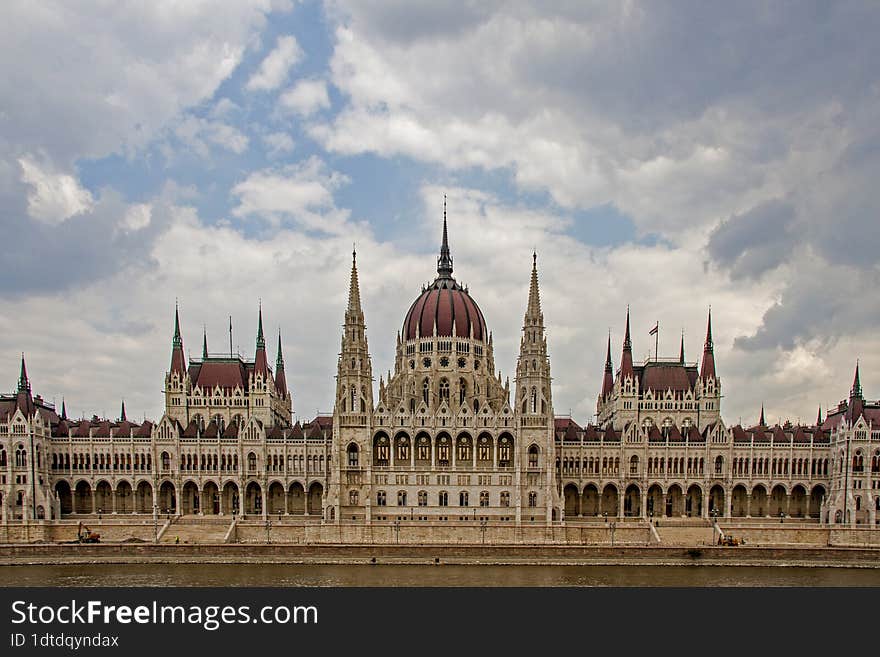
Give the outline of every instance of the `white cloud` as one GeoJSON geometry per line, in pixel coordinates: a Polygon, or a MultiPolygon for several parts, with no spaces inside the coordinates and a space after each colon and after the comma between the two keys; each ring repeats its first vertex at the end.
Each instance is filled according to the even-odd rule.
{"type": "Polygon", "coordinates": [[[295,142],[289,134],[281,132],[274,132],[262,136],[262,141],[269,151],[270,156],[275,156],[291,152],[295,146],[295,142]]]}
{"type": "Polygon", "coordinates": [[[214,145],[237,154],[243,153],[249,145],[249,138],[237,128],[221,121],[201,118],[189,115],[183,118],[174,126],[174,135],[201,156],[207,158],[210,154],[210,145],[214,145]]]}
{"type": "Polygon", "coordinates": [[[279,98],[278,104],[282,110],[294,112],[302,116],[308,116],[319,110],[330,107],[330,101],[325,80],[318,80],[304,79],[299,81],[290,89],[282,94],[279,98]]]}
{"type": "Polygon", "coordinates": [[[351,228],[347,225],[348,211],[336,209],[332,193],[348,180],[344,175],[328,170],[320,158],[312,157],[306,161],[279,169],[267,169],[255,172],[233,187],[231,194],[238,199],[239,205],[233,210],[233,214],[240,217],[258,216],[274,226],[280,225],[283,219],[289,218],[309,228],[330,233],[341,233],[351,228]]]}
{"type": "Polygon", "coordinates": [[[152,205],[148,203],[136,204],[129,207],[125,214],[122,224],[124,230],[131,232],[139,231],[149,226],[152,218],[152,205]]]}
{"type": "Polygon", "coordinates": [[[7,149],[44,150],[54,162],[71,162],[78,158],[99,158],[112,153],[131,153],[148,143],[184,110],[209,98],[238,65],[252,40],[265,25],[266,14],[274,8],[270,0],[248,0],[237,3],[206,2],[192,3],[133,3],[108,12],[105,2],[78,2],[75,7],[61,0],[49,0],[36,7],[31,3],[7,3],[0,27],[0,94],[4,99],[2,138],[7,149]]]}
{"type": "Polygon", "coordinates": [[[266,56],[255,73],[251,76],[246,85],[247,89],[251,91],[271,91],[281,86],[286,80],[292,67],[296,65],[303,58],[303,52],[293,36],[288,35],[279,38],[274,49],[266,56]]]}
{"type": "Polygon", "coordinates": [[[89,191],[80,186],[79,182],[72,175],[56,172],[47,163],[39,164],[29,155],[18,159],[21,170],[21,179],[31,187],[28,193],[27,210],[32,219],[51,224],[58,224],[75,215],[89,211],[93,207],[94,201],[89,191]]]}

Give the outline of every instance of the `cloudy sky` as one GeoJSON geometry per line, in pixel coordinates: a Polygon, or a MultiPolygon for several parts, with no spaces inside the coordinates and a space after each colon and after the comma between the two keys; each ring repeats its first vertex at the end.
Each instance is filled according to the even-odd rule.
{"type": "Polygon", "coordinates": [[[868,396],[880,396],[880,68],[880,8],[874,3],[437,2],[404,0],[317,3],[280,0],[119,3],[8,0],[0,13],[0,369],[11,391],[24,350],[35,392],[67,404],[70,413],[116,416],[122,396],[131,415],[161,416],[163,375],[169,364],[174,302],[179,299],[185,348],[199,356],[204,326],[213,352],[228,349],[228,315],[233,315],[235,345],[252,357],[259,298],[269,334],[282,330],[288,377],[299,419],[330,410],[352,246],[355,242],[375,376],[392,366],[395,334],[412,299],[434,274],[444,193],[448,195],[451,243],[458,280],[469,285],[495,335],[496,364],[506,376],[513,373],[533,250],[537,248],[557,410],[585,423],[595,410],[608,330],[617,367],[627,304],[631,304],[635,355],[644,359],[654,348],[648,331],[659,319],[661,353],[676,354],[683,329],[688,360],[699,359],[710,304],[726,422],[754,422],[763,402],[769,418],[813,421],[817,410],[846,397],[857,357],[868,396]]]}

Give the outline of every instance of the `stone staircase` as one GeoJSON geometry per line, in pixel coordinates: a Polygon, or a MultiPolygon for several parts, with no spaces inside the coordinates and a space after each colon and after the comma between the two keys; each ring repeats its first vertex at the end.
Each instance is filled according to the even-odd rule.
{"type": "MultiPolygon", "coordinates": [[[[713,528],[709,521],[698,524],[665,524],[661,522],[656,531],[660,539],[660,544],[667,546],[701,546],[713,544],[713,528]]],[[[715,529],[714,534],[714,540],[717,541],[718,533],[715,529]]]]}
{"type": "Polygon", "coordinates": [[[205,543],[224,543],[226,538],[232,518],[222,517],[182,516],[173,520],[169,527],[165,530],[160,539],[160,543],[200,544],[205,543]]]}

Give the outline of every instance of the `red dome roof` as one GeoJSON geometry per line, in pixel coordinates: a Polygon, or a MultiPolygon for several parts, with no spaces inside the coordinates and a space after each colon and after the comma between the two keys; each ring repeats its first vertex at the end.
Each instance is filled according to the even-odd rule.
{"type": "Polygon", "coordinates": [[[470,337],[472,329],[474,339],[484,341],[488,340],[488,332],[483,314],[473,299],[454,279],[439,277],[431,286],[424,290],[411,306],[404,321],[403,330],[403,339],[408,340],[415,339],[419,336],[428,337],[433,335],[435,321],[438,336],[448,337],[454,335],[461,337],[470,337]]]}

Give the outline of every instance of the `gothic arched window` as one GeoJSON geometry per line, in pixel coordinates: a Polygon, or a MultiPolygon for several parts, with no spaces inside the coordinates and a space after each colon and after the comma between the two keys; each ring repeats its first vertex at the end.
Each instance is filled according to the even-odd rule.
{"type": "Polygon", "coordinates": [[[424,404],[427,406],[429,405],[430,385],[427,377],[423,382],[423,386],[422,395],[424,404]]]}
{"type": "Polygon", "coordinates": [[[450,388],[449,383],[447,379],[442,379],[439,386],[439,399],[441,403],[444,401],[449,402],[450,388]]]}
{"type": "Polygon", "coordinates": [[[537,413],[537,390],[533,387],[530,393],[530,405],[532,413],[537,413]]]}

